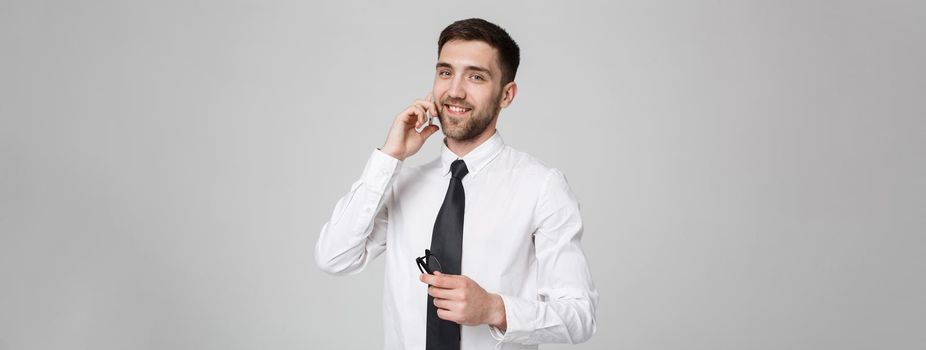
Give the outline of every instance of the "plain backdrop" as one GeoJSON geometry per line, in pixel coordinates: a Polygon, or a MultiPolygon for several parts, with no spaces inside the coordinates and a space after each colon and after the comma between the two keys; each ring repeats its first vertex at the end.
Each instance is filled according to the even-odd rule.
{"type": "MultiPolygon", "coordinates": [[[[562,170],[580,200],[585,226],[584,246],[601,296],[597,335],[585,344],[547,349],[926,349],[926,79],[926,1],[736,1],[466,2],[158,1],[49,1],[1,0],[0,13],[0,349],[381,349],[382,259],[354,277],[332,277],[315,268],[312,253],[318,233],[339,198],[359,176],[369,152],[382,145],[393,117],[431,88],[439,31],[454,20],[479,16],[505,27],[523,49],[517,99],[501,114],[499,128],[507,143],[562,170]]],[[[439,155],[439,136],[407,163],[414,166],[439,155]]]]}

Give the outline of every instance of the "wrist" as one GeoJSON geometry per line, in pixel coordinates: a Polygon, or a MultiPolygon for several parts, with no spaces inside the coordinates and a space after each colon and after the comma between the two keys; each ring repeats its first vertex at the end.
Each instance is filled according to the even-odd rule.
{"type": "Polygon", "coordinates": [[[384,147],[379,148],[379,150],[396,159],[400,161],[404,161],[404,154],[402,154],[391,148],[387,145],[382,146],[384,147]]]}
{"type": "Polygon", "coordinates": [[[492,315],[491,319],[489,323],[490,325],[495,327],[504,332],[507,328],[507,316],[505,310],[504,301],[502,297],[498,294],[491,294],[493,300],[492,315]]]}

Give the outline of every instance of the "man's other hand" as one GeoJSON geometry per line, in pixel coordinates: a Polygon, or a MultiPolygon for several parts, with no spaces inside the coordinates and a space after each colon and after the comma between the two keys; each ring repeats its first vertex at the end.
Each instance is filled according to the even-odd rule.
{"type": "Polygon", "coordinates": [[[499,295],[486,292],[480,285],[465,275],[452,275],[435,272],[435,275],[421,274],[420,280],[429,285],[428,294],[434,298],[434,304],[437,308],[437,314],[439,318],[463,325],[472,326],[486,324],[493,326],[503,331],[507,328],[506,317],[503,300],[499,295]]]}

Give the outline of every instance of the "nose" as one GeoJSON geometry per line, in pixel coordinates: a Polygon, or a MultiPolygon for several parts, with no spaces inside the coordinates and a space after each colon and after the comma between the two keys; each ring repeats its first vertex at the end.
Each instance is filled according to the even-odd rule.
{"type": "Polygon", "coordinates": [[[452,79],[451,84],[447,92],[448,97],[455,99],[466,99],[466,92],[463,85],[464,83],[463,79],[461,75],[457,75],[452,79]]]}

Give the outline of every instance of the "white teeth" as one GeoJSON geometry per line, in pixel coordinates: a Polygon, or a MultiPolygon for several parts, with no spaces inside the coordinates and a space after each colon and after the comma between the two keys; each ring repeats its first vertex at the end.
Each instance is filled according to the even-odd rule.
{"type": "Polygon", "coordinates": [[[462,113],[468,110],[468,109],[456,106],[448,106],[449,109],[453,112],[458,113],[462,113]]]}

